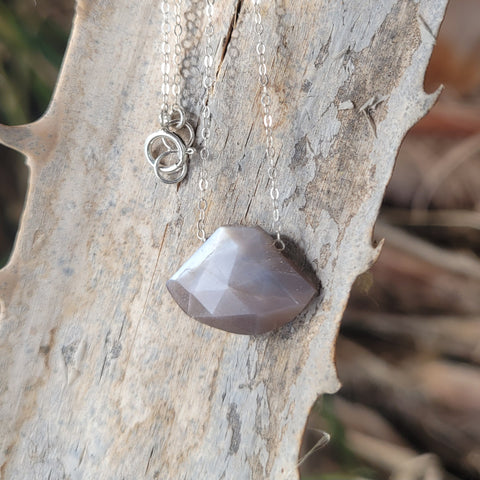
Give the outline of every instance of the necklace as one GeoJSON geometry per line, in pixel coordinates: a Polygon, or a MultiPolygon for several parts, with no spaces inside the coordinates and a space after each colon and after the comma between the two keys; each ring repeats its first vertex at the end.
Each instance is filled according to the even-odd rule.
{"type": "MultiPolygon", "coordinates": [[[[201,115],[202,122],[198,188],[201,194],[198,203],[197,238],[204,243],[179,269],[167,282],[167,288],[174,299],[186,314],[205,324],[232,333],[255,335],[275,329],[294,319],[308,304],[317,293],[316,287],[294,264],[283,255],[285,245],[281,237],[281,223],[275,149],[273,143],[273,120],[270,112],[271,98],[269,93],[262,19],[258,0],[253,0],[254,12],[254,29],[257,36],[256,49],[266,143],[265,156],[270,184],[270,195],[272,206],[272,230],[276,233],[273,238],[259,226],[228,225],[219,227],[207,240],[205,229],[205,217],[208,205],[206,194],[208,189],[207,164],[211,156],[210,146],[211,113],[209,105],[210,93],[213,86],[213,14],[214,0],[206,0],[205,15],[206,19],[203,86],[204,90],[201,115]]],[[[168,102],[168,68],[164,66],[163,88],[164,99],[161,118],[162,129],[149,136],[145,144],[145,153],[157,176],[166,183],[177,183],[185,177],[188,167],[188,158],[193,152],[193,129],[185,119],[185,114],[179,105],[179,61],[177,60],[176,102],[171,110],[164,107],[168,102]],[[168,159],[172,155],[177,159],[167,164],[168,159]]],[[[162,4],[164,38],[163,45],[164,61],[168,63],[168,49],[164,47],[168,40],[168,15],[165,0],[162,4]]],[[[179,0],[176,4],[176,59],[180,55],[179,42],[179,0]]]]}

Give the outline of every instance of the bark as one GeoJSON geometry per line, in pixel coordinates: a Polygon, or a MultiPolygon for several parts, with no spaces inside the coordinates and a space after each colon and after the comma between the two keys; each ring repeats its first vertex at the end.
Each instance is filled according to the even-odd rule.
{"type": "MultiPolygon", "coordinates": [[[[144,138],[155,129],[161,97],[160,8],[147,2],[80,0],[68,50],[51,106],[39,121],[22,127],[0,127],[0,140],[28,155],[31,184],[13,256],[0,275],[1,318],[0,323],[0,399],[1,477],[8,479],[194,479],[297,479],[297,457],[307,415],[318,394],[336,391],[339,385],[334,366],[334,342],[353,280],[373,263],[380,251],[371,244],[372,230],[403,134],[429,109],[437,97],[423,92],[424,73],[447,0],[322,1],[312,2],[279,1],[262,3],[279,174],[278,180],[285,235],[298,246],[297,260],[312,265],[324,291],[301,317],[278,331],[257,337],[237,336],[205,327],[185,316],[166,293],[165,281],[197,247],[194,233],[198,170],[194,160],[188,179],[177,188],[157,183],[142,154],[144,138]]],[[[211,98],[213,159],[209,165],[207,228],[210,232],[223,223],[259,224],[268,230],[271,218],[256,62],[251,3],[240,0],[217,0],[215,8],[215,67],[217,82],[211,98]]],[[[183,76],[186,110],[200,115],[203,2],[193,1],[187,4],[189,24],[185,28],[183,76]]]]}

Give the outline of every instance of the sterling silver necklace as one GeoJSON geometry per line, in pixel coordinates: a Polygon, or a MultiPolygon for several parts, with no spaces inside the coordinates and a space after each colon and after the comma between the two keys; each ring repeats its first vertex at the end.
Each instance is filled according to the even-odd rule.
{"type": "MultiPolygon", "coordinates": [[[[317,288],[283,253],[286,245],[282,239],[276,159],[273,137],[272,101],[269,91],[260,0],[253,0],[254,31],[257,37],[256,50],[265,136],[265,159],[270,185],[273,238],[259,226],[228,225],[219,227],[208,239],[205,230],[205,220],[207,209],[208,174],[207,167],[211,157],[210,140],[212,118],[209,103],[213,83],[213,61],[214,51],[212,47],[214,0],[205,0],[206,25],[204,31],[206,42],[204,55],[203,94],[201,117],[199,160],[199,194],[196,236],[204,243],[179,269],[167,282],[167,288],[174,299],[186,314],[204,324],[232,333],[253,335],[271,331],[294,319],[310,302],[317,292],[317,288]]],[[[169,64],[170,50],[168,46],[169,29],[169,8],[167,0],[162,2],[163,21],[162,26],[163,37],[162,50],[164,61],[162,68],[163,80],[162,87],[163,101],[160,117],[161,129],[148,137],[145,143],[145,154],[157,177],[165,183],[179,183],[187,175],[189,159],[193,154],[194,132],[180,103],[181,24],[180,1],[175,0],[175,38],[174,63],[176,68],[173,85],[174,103],[169,107],[169,64]]]]}

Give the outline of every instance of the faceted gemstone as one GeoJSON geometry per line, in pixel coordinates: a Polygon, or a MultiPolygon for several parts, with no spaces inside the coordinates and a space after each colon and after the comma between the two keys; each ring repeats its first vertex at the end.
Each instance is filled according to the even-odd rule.
{"type": "Polygon", "coordinates": [[[180,307],[190,316],[203,323],[229,332],[241,334],[258,334],[272,330],[292,320],[306,307],[316,293],[316,288],[298,271],[296,267],[275,248],[272,237],[259,227],[231,226],[224,226],[219,228],[167,282],[167,288],[180,307]]]}

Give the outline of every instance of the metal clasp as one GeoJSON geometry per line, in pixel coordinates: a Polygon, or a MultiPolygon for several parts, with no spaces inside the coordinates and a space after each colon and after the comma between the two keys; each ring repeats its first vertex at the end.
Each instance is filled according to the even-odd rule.
{"type": "Polygon", "coordinates": [[[187,122],[184,110],[178,106],[172,107],[172,113],[166,115],[164,111],[160,116],[160,120],[162,127],[159,131],[153,133],[146,138],[144,149],[145,155],[148,161],[153,168],[156,176],[165,183],[170,184],[178,183],[184,179],[188,171],[188,166],[189,156],[193,154],[195,150],[193,146],[195,138],[195,133],[191,124],[187,122]],[[169,157],[177,157],[172,161],[169,157]]]}

